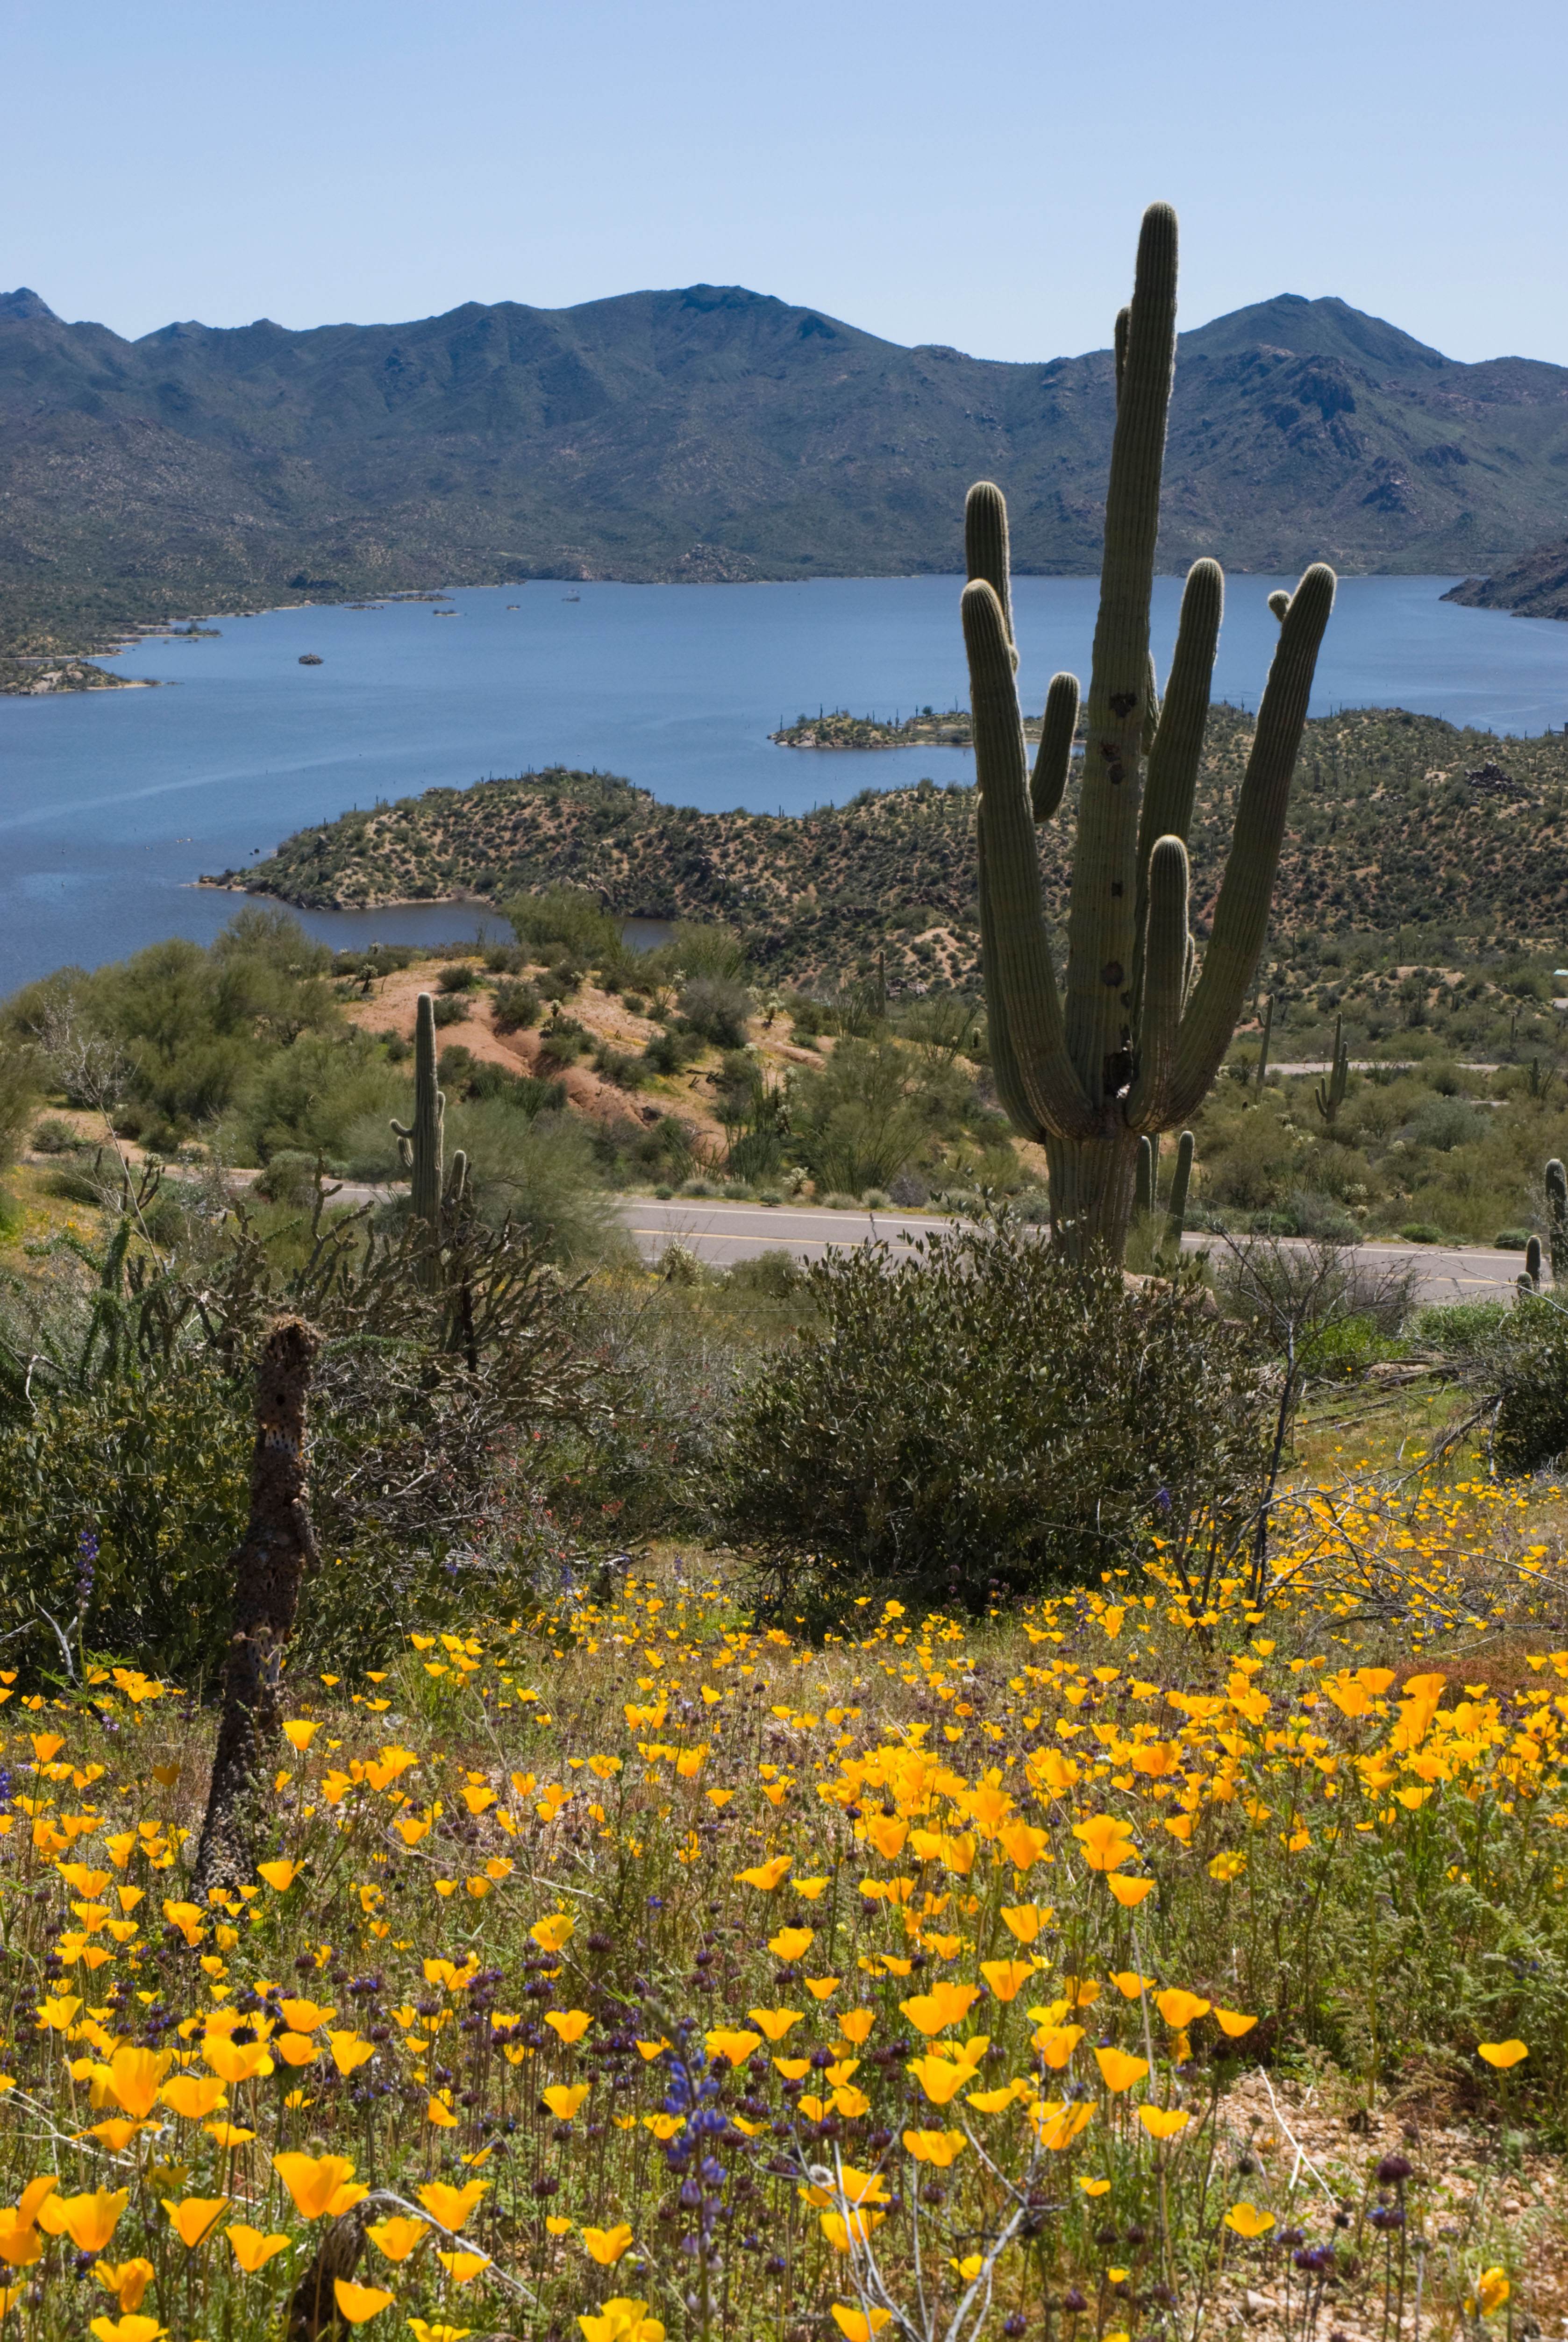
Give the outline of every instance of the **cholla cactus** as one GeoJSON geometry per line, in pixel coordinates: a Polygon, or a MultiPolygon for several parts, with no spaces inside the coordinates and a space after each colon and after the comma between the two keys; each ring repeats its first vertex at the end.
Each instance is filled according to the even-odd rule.
{"type": "Polygon", "coordinates": [[[1047,1147],[1054,1237],[1074,1254],[1101,1246],[1120,1258],[1134,1206],[1139,1140],[1184,1122],[1199,1106],[1222,1063],[1263,947],[1297,751],[1335,581],[1332,570],[1313,564],[1286,605],[1238,806],[1232,849],[1200,970],[1189,928],[1187,851],[1223,599],[1218,565],[1203,559],[1188,574],[1165,704],[1158,706],[1149,654],[1149,619],[1165,429],[1174,346],[1177,223],[1169,206],[1155,205],[1144,216],[1133,302],[1118,329],[1118,394],[1067,934],[1065,995],[1059,994],[1043,906],[1034,822],[1053,819],[1065,792],[1078,693],[1072,677],[1054,679],[1032,780],[1025,757],[1010,599],[1005,505],[990,482],[971,490],[966,515],[969,581],[963,600],[979,788],[979,890],[992,1056],[1002,1100],[1016,1129],[1047,1147]]]}

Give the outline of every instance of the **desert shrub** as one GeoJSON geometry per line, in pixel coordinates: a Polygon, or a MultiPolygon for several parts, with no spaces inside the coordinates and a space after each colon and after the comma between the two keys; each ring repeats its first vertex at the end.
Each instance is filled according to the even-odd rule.
{"type": "Polygon", "coordinates": [[[58,1116],[45,1116],[38,1122],[32,1134],[32,1144],[35,1151],[48,1155],[62,1155],[76,1151],[82,1145],[82,1135],[76,1127],[58,1116]]]}
{"type": "Polygon", "coordinates": [[[924,1136],[924,1119],[909,1092],[909,1069],[904,1054],[891,1044],[842,1039],[822,1068],[800,1075],[792,1099],[792,1144],[821,1192],[834,1191],[855,1196],[871,1186],[888,1188],[917,1155],[924,1136]]]}
{"type": "Polygon", "coordinates": [[[508,1217],[537,1244],[551,1260],[582,1266],[625,1257],[628,1243],[595,1166],[592,1129],[577,1118],[556,1111],[520,1114],[508,1099],[498,1097],[448,1106],[444,1125],[447,1159],[458,1146],[467,1153],[477,1209],[493,1225],[508,1217]]]}
{"type": "Polygon", "coordinates": [[[804,1281],[804,1270],[790,1253],[779,1247],[734,1263],[728,1273],[729,1282],[737,1289],[765,1295],[775,1299],[787,1299],[798,1292],[804,1281]]]}
{"type": "Polygon", "coordinates": [[[534,986],[529,983],[508,980],[498,983],[494,993],[492,1016],[495,1030],[504,1032],[531,1027],[538,1022],[542,1010],[541,997],[534,986]]]}
{"type": "Polygon", "coordinates": [[[1488,1135],[1489,1116],[1463,1097],[1431,1095],[1423,1102],[1405,1127],[1404,1135],[1411,1145],[1445,1154],[1463,1145],[1473,1144],[1488,1135]]]}
{"type": "Polygon", "coordinates": [[[366,1035],[351,1030],[341,1035],[305,1034],[290,1046],[263,1054],[254,1062],[216,1135],[217,1152],[235,1162],[266,1163],[278,1152],[320,1153],[335,1164],[344,1159],[347,1133],[360,1120],[404,1113],[410,1087],[366,1035]]]}
{"type": "Polygon", "coordinates": [[[641,1087],[646,1077],[646,1067],[643,1058],[618,1049],[605,1042],[601,1042],[594,1051],[593,1066],[603,1079],[628,1091],[641,1087]]]}
{"type": "Polygon", "coordinates": [[[443,993],[434,999],[433,1006],[434,1023],[439,1027],[446,1027],[466,1020],[471,1014],[471,1002],[464,993],[443,993]]]}
{"type": "Polygon", "coordinates": [[[460,994],[474,990],[478,986],[478,972],[473,963],[465,961],[452,961],[442,966],[437,973],[437,990],[442,995],[460,994]]]}
{"type": "Polygon", "coordinates": [[[705,1041],[723,1049],[734,1049],[744,1045],[752,1007],[751,995],[734,977],[725,975],[704,975],[689,977],[679,995],[679,1012],[688,1027],[705,1041]]]}
{"type": "Polygon", "coordinates": [[[1497,1470],[1507,1476],[1526,1476],[1546,1468],[1561,1468],[1568,1455],[1568,1313],[1549,1298],[1522,1296],[1505,1336],[1493,1338],[1483,1364],[1497,1392],[1491,1453],[1497,1470]]]}
{"type": "Polygon", "coordinates": [[[721,924],[693,921],[677,921],[669,943],[644,956],[640,965],[655,973],[672,974],[678,970],[686,979],[710,978],[734,984],[742,984],[748,970],[747,952],[741,937],[732,929],[721,924]]]}
{"type": "Polygon", "coordinates": [[[536,1427],[593,1416],[592,1372],[577,1344],[575,1293],[516,1232],[460,1231],[444,1256],[443,1280],[462,1277],[472,1302],[472,1350],[448,1342],[449,1296],[424,1293],[415,1272],[417,1236],[365,1248],[356,1226],[302,1251],[287,1221],[272,1230],[244,1215],[189,1256],[155,1269],[133,1246],[133,1219],[122,1217],[101,1249],[62,1239],[39,1287],[7,1296],[0,1327],[0,1624],[8,1640],[49,1630],[68,1669],[91,1651],[123,1653],[198,1688],[222,1661],[233,1583],[233,1556],[246,1518],[254,1424],[251,1362],[261,1330],[279,1308],[299,1308],[324,1336],[311,1396],[312,1507],[324,1567],[312,1575],[295,1659],[363,1663],[372,1651],[393,1652],[410,1619],[447,1618],[476,1574],[517,1596],[536,1543],[535,1500],[527,1478],[536,1427]]]}
{"type": "Polygon", "coordinates": [[[1070,1266],[1033,1235],[1007,1221],[921,1240],[913,1259],[896,1268],[884,1246],[834,1254],[805,1271],[803,1288],[818,1329],[770,1361],[738,1403],[721,1460],[719,1503],[730,1534],[774,1556],[792,1601],[805,1591],[799,1556],[827,1556],[845,1590],[867,1584],[982,1610],[993,1596],[1090,1579],[1149,1550],[1154,1535],[1180,1535],[1208,1508],[1246,1511],[1260,1482],[1268,1409],[1266,1377],[1241,1329],[1204,1317],[1191,1289],[1159,1284],[1129,1291],[1118,1268],[1070,1266]]]}
{"type": "Polygon", "coordinates": [[[777,1131],[765,1129],[743,1131],[730,1141],[724,1164],[730,1178],[754,1186],[778,1178],[784,1168],[784,1139],[777,1131]]]}
{"type": "Polygon", "coordinates": [[[1493,1302],[1433,1306],[1421,1310],[1413,1322],[1412,1337],[1417,1347],[1435,1349],[1454,1356],[1467,1356],[1495,1342],[1512,1323],[1513,1313],[1506,1303],[1493,1302]]]}
{"type": "Polygon", "coordinates": [[[703,1037],[694,1031],[667,1030],[651,1036],[644,1053],[644,1061],[652,1072],[665,1076],[676,1075],[701,1054],[704,1045],[703,1037]]]}
{"type": "Polygon", "coordinates": [[[564,950],[588,966],[620,958],[622,951],[620,923],[604,909],[596,895],[567,886],[559,886],[516,897],[504,907],[518,941],[538,958],[550,957],[564,950]]]}
{"type": "Polygon", "coordinates": [[[584,1028],[574,1019],[557,1016],[542,1028],[539,1064],[550,1063],[564,1067],[574,1064],[589,1046],[589,1037],[584,1028]]]}
{"type": "Polygon", "coordinates": [[[297,1150],[283,1149],[271,1157],[255,1185],[255,1192],[272,1202],[295,1206],[308,1205],[315,1190],[317,1157],[297,1150]]]}
{"type": "MultiPolygon", "coordinates": [[[[36,1049],[51,1080],[72,1104],[134,1114],[140,1131],[168,1146],[228,1109],[250,1085],[258,1066],[291,1049],[305,1033],[335,1034],[342,1028],[342,1011],[332,989],[332,953],[311,941],[292,915],[249,906],[207,947],[172,938],[92,974],[66,969],[13,996],[5,1014],[11,1036],[36,1049]]],[[[4,1083],[0,1081],[0,1127],[4,1121],[4,1083]]]]}

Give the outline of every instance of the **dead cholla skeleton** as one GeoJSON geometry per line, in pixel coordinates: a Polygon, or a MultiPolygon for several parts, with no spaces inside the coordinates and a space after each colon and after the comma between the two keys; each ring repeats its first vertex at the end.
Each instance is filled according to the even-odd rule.
{"type": "Polygon", "coordinates": [[[1190,833],[1223,599],[1218,565],[1200,559],[1188,573],[1166,698],[1158,703],[1148,641],[1164,448],[1174,352],[1177,236],[1174,213],[1157,204],[1144,215],[1133,301],[1116,323],[1117,404],[1069,912],[1064,996],[1059,990],[1043,906],[1035,828],[1054,819],[1065,792],[1080,700],[1075,677],[1053,677],[1033,776],[1026,763],[1011,606],[1005,503],[990,482],[971,489],[966,514],[967,585],[963,598],[978,779],[979,893],[991,1048],[1001,1099],[1016,1130],[1047,1148],[1054,1239],[1075,1255],[1101,1246],[1120,1258],[1132,1214],[1140,1137],[1180,1126],[1195,1112],[1223,1062],[1263,944],[1294,765],[1335,580],[1326,565],[1311,565],[1293,595],[1271,596],[1281,628],[1237,808],[1233,842],[1200,969],[1188,921],[1190,833]]]}

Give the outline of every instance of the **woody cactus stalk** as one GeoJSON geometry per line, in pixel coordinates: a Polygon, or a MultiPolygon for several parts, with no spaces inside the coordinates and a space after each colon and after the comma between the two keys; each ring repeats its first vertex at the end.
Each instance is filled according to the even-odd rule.
{"type": "Polygon", "coordinates": [[[400,1161],[410,1175],[412,1211],[416,1219],[424,1220],[433,1241],[433,1247],[420,1256],[419,1280],[429,1290],[439,1284],[438,1246],[442,1222],[444,1096],[437,1086],[435,1034],[433,996],[421,992],[417,1002],[415,1038],[415,1099],[413,1123],[406,1126],[393,1119],[390,1126],[398,1139],[400,1161]]]}
{"type": "Polygon", "coordinates": [[[1032,784],[1027,767],[1015,671],[1004,497],[990,482],[972,488],[965,517],[969,578],[962,601],[979,785],[979,890],[992,1054],[1002,1100],[1016,1129],[1047,1147],[1054,1238],[1074,1256],[1100,1246],[1120,1259],[1133,1207],[1139,1140],[1188,1120],[1222,1064],[1263,947],[1297,750],[1336,580],[1325,565],[1309,567],[1285,609],[1239,801],[1232,849],[1199,971],[1188,923],[1190,831],[1223,591],[1218,565],[1201,559],[1188,574],[1165,704],[1158,706],[1151,670],[1149,615],[1174,340],[1177,235],[1174,212],[1157,204],[1144,215],[1132,305],[1118,330],[1118,393],[1067,933],[1064,998],[1059,992],[1043,908],[1035,822],[1054,819],[1065,790],[1078,686],[1068,677],[1054,682],[1032,784]]]}
{"type": "Polygon", "coordinates": [[[1349,1066],[1348,1046],[1343,1036],[1343,1016],[1336,1016],[1336,1020],[1332,1061],[1326,1081],[1320,1079],[1314,1093],[1314,1102],[1321,1117],[1331,1127],[1334,1125],[1347,1089],[1349,1066]]]}
{"type": "Polygon", "coordinates": [[[297,1316],[283,1316],[267,1328],[257,1360],[249,1519],[245,1536],[234,1558],[234,1623],[224,1669],[222,1709],[195,1878],[200,1889],[252,1882],[271,1771],[282,1748],[282,1679],[285,1650],[293,1632],[303,1576],[318,1560],[309,1511],[305,1460],[307,1399],[319,1343],[315,1333],[297,1316]]]}

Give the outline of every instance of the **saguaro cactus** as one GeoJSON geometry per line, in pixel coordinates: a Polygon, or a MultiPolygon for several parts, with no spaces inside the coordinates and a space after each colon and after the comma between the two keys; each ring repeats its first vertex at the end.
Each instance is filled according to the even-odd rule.
{"type": "Polygon", "coordinates": [[[1192,1130],[1184,1130],[1180,1136],[1161,1247],[1163,1254],[1178,1256],[1183,1236],[1194,1146],[1192,1130]]]}
{"type": "Polygon", "coordinates": [[[1261,1034],[1260,1047],[1255,1076],[1256,1086],[1261,1091],[1266,1080],[1272,1034],[1274,997],[1271,991],[1265,1001],[1261,1034]]]}
{"type": "Polygon", "coordinates": [[[1554,1157],[1546,1164],[1544,1177],[1548,1224],[1548,1251],[1554,1285],[1568,1283],[1568,1175],[1562,1161],[1554,1157]]]}
{"type": "Polygon", "coordinates": [[[1543,1260],[1542,1246],[1539,1236],[1532,1234],[1526,1245],[1524,1271],[1516,1278],[1517,1288],[1523,1293],[1532,1294],[1540,1292],[1543,1260]]]}
{"type": "Polygon", "coordinates": [[[969,582],[962,597],[979,785],[979,892],[992,1055],[1002,1100],[1016,1129],[1047,1147],[1054,1238],[1074,1255],[1099,1245],[1120,1258],[1132,1210],[1140,1137],[1179,1126],[1198,1107],[1223,1058],[1263,944],[1295,758],[1336,580],[1325,565],[1309,567],[1285,608],[1237,808],[1233,844],[1200,973],[1189,928],[1187,848],[1223,595],[1218,565],[1200,559],[1188,574],[1166,700],[1158,706],[1150,662],[1149,619],[1164,447],[1174,345],[1177,225],[1170,207],[1157,204],[1144,215],[1133,301],[1118,328],[1118,393],[1067,936],[1065,996],[1059,995],[1043,906],[1034,824],[1054,818],[1065,791],[1078,690],[1070,676],[1053,682],[1032,785],[1025,758],[1010,603],[1005,505],[990,482],[972,488],[965,515],[969,582]]]}
{"type": "Polygon", "coordinates": [[[1332,1061],[1326,1081],[1320,1079],[1314,1093],[1314,1102],[1318,1112],[1327,1125],[1333,1126],[1346,1093],[1349,1068],[1348,1047],[1343,1035],[1343,1016],[1336,1016],[1336,1020],[1332,1061]]]}
{"type": "MultiPolygon", "coordinates": [[[[433,996],[421,992],[417,1002],[415,1040],[415,1099],[413,1123],[406,1126],[393,1119],[390,1126],[398,1139],[400,1160],[410,1175],[412,1209],[415,1217],[424,1221],[436,1243],[441,1235],[444,1096],[437,1086],[435,1034],[433,996]]],[[[439,1283],[439,1261],[433,1249],[421,1258],[420,1280],[428,1289],[439,1283]]]]}
{"type": "Polygon", "coordinates": [[[1154,1212],[1157,1202],[1159,1139],[1157,1135],[1140,1138],[1135,1182],[1134,1210],[1136,1216],[1143,1217],[1154,1212]]]}

